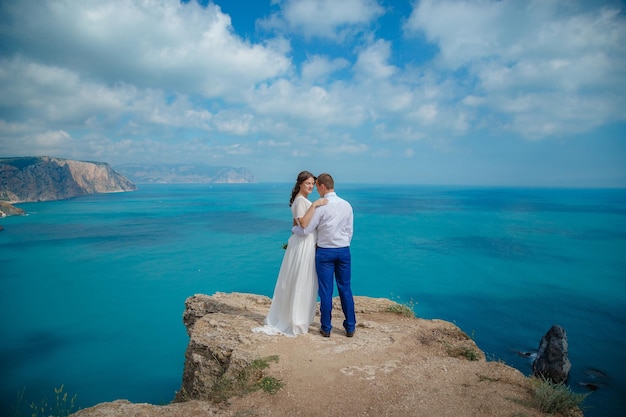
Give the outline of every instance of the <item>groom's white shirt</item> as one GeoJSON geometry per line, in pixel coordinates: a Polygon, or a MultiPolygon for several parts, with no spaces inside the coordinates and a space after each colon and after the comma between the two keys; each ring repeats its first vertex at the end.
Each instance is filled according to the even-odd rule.
{"type": "Polygon", "coordinates": [[[345,200],[337,196],[336,192],[328,192],[323,196],[329,200],[326,205],[317,207],[307,227],[303,229],[301,226],[293,226],[292,231],[299,235],[309,234],[317,229],[317,246],[324,248],[338,248],[350,246],[353,233],[353,210],[350,204],[345,200]]]}

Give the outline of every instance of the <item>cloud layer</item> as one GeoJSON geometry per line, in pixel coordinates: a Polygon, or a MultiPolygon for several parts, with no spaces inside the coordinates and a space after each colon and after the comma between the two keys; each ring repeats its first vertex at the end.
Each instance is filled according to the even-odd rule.
{"type": "Polygon", "coordinates": [[[325,168],[320,160],[344,161],[362,175],[364,168],[357,161],[413,160],[416,164],[420,155],[453,153],[470,144],[481,155],[479,137],[513,138],[520,143],[563,140],[626,121],[626,23],[620,2],[532,1],[487,1],[422,0],[403,11],[392,2],[369,0],[274,0],[257,19],[253,37],[233,24],[237,15],[229,16],[216,4],[180,3],[175,0],[45,1],[25,0],[0,3],[0,155],[48,155],[113,162],[202,162],[252,167],[261,178],[276,179],[278,168],[262,168],[268,163],[287,161],[287,169],[309,169],[305,163],[325,168]]]}

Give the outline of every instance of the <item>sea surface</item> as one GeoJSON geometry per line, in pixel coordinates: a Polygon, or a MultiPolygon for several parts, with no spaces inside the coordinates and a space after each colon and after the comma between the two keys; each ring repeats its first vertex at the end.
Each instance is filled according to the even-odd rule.
{"type": "MultiPolygon", "coordinates": [[[[55,400],[54,389],[62,386],[81,408],[116,399],[163,404],[170,402],[180,387],[188,338],[182,320],[185,299],[197,293],[246,292],[271,296],[291,225],[289,202],[291,184],[139,185],[136,192],[94,195],[62,201],[18,204],[29,216],[2,218],[0,237],[0,415],[30,415],[27,404],[55,400]]],[[[492,188],[354,185],[338,185],[337,193],[351,202],[355,213],[355,231],[352,245],[354,294],[388,298],[412,306],[418,317],[451,321],[473,338],[489,359],[502,361],[530,375],[532,357],[543,335],[556,323],[566,329],[572,366],[569,383],[573,392],[591,392],[584,403],[586,417],[623,417],[626,404],[626,189],[599,189],[492,188]],[[588,382],[600,387],[592,392],[583,385],[588,382]]]]}

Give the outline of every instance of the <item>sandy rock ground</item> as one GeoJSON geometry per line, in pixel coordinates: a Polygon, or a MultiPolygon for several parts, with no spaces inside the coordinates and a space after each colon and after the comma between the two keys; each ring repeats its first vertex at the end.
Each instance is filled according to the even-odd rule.
{"type": "MultiPolygon", "coordinates": [[[[284,416],[399,416],[458,417],[462,416],[505,417],[535,417],[547,416],[528,405],[531,397],[527,378],[517,370],[498,362],[487,362],[482,351],[457,327],[445,321],[411,318],[385,311],[392,302],[388,300],[356,297],[358,328],[353,338],[347,338],[341,324],[343,317],[338,304],[333,314],[333,329],[330,339],[319,335],[319,320],[313,323],[308,334],[293,338],[260,334],[245,335],[245,341],[254,340],[254,348],[260,358],[278,355],[278,362],[272,362],[264,374],[279,379],[285,385],[274,395],[260,390],[217,405],[195,401],[158,406],[147,404],[134,404],[124,400],[101,404],[75,413],[74,417],[132,416],[136,417],[219,416],[247,417],[284,416]],[[479,360],[470,360],[461,353],[473,350],[479,360]]],[[[243,329],[262,324],[263,313],[251,321],[245,317],[239,322],[243,329]]],[[[260,313],[269,310],[269,298],[259,303],[260,313]]],[[[251,304],[244,297],[239,301],[243,303],[251,304]]]]}

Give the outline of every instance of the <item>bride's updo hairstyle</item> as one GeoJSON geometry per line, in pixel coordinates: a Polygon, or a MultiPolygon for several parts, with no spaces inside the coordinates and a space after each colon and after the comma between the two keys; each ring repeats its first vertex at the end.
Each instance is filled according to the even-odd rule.
{"type": "Polygon", "coordinates": [[[311,172],[307,171],[303,171],[298,174],[298,176],[296,182],[292,191],[291,200],[290,198],[289,206],[291,207],[298,193],[299,193],[301,184],[307,180],[307,179],[312,178],[316,181],[316,178],[311,172]]]}

